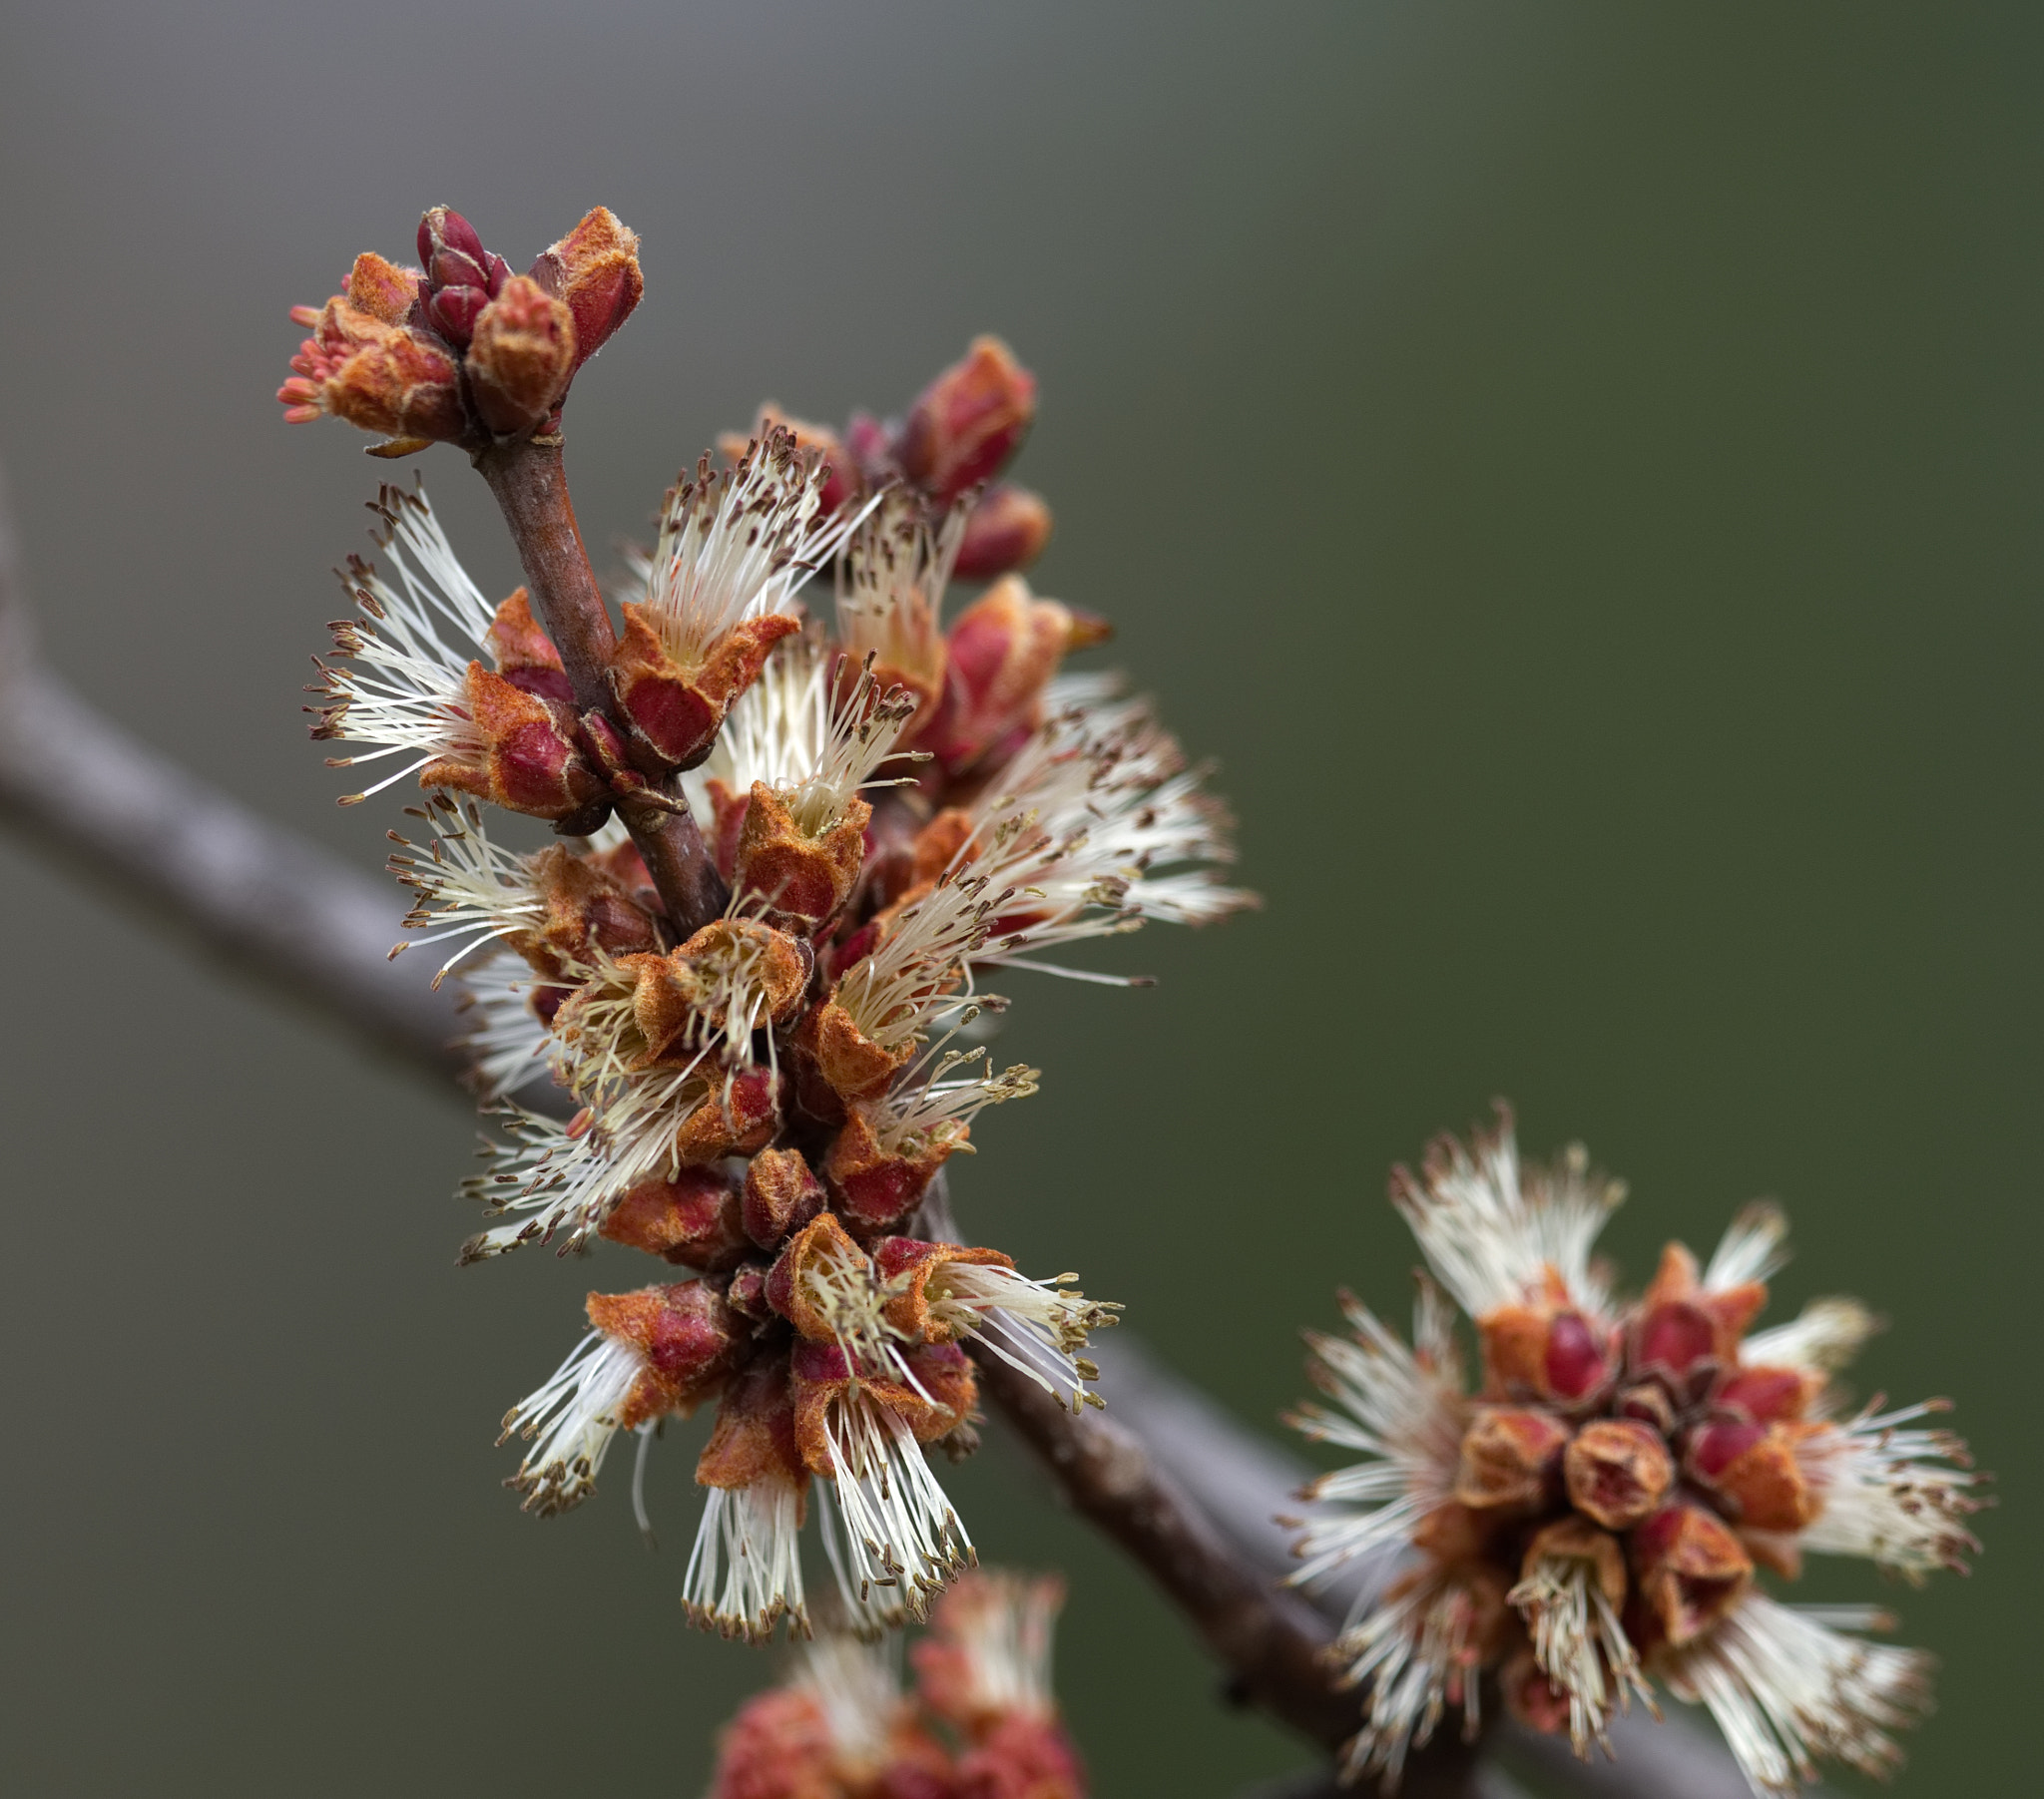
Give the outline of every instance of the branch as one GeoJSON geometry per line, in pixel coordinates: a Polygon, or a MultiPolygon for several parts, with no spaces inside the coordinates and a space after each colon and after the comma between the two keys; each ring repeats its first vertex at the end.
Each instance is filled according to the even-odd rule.
{"type": "MultiPolygon", "coordinates": [[[[521,441],[485,449],[474,460],[498,502],[518,552],[541,622],[560,652],[581,712],[610,714],[609,659],[616,643],[612,623],[579,532],[559,445],[521,441]]],[[[621,796],[617,806],[678,933],[685,939],[724,912],[729,896],[689,809],[669,810],[621,796]]]]}
{"type": "MultiPolygon", "coordinates": [[[[387,959],[394,899],[382,886],[153,754],[41,667],[21,595],[10,520],[0,490],[0,818],[85,867],[154,921],[171,923],[230,967],[294,996],[351,1033],[441,1079],[462,1073],[455,1002],[387,959]]],[[[1149,1572],[1236,1676],[1242,1691],[1323,1748],[1333,1749],[1357,1724],[1355,1695],[1334,1693],[1319,1653],[1358,1591],[1356,1581],[1307,1603],[1277,1583],[1289,1565],[1288,1534],[1272,1521],[1308,1470],[1249,1432],[1123,1337],[1099,1357],[1113,1416],[1076,1417],[993,1358],[981,1359],[982,1381],[1076,1507],[1149,1572]]],[[[1745,1783],[1721,1746],[1682,1724],[1655,1726],[1637,1715],[1613,1722],[1616,1766],[1578,1764],[1558,1741],[1503,1726],[1486,1743],[1554,1788],[1606,1799],[1748,1799],[1745,1783]]],[[[1446,1734],[1407,1767],[1405,1799],[1505,1799],[1505,1792],[1446,1734]]],[[[1382,1577],[1379,1567],[1357,1570],[1358,1582],[1382,1577]]]]}

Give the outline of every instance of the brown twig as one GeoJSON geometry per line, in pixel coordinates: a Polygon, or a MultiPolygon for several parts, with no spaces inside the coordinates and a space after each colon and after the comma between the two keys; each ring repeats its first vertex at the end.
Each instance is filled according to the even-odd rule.
{"type": "MultiPolygon", "coordinates": [[[[453,997],[432,994],[416,969],[386,960],[394,901],[385,888],[150,752],[42,669],[19,587],[10,522],[0,490],[0,817],[75,860],[236,969],[297,996],[354,1034],[442,1078],[459,1070],[453,997]]],[[[1253,1699],[1329,1749],[1356,1727],[1356,1697],[1333,1692],[1317,1655],[1349,1595],[1322,1594],[1313,1606],[1278,1588],[1287,1536],[1271,1521],[1305,1471],[1122,1339],[1100,1357],[1112,1417],[1077,1417],[999,1363],[981,1362],[987,1387],[1077,1507],[1155,1577],[1253,1699]]],[[[1580,1765],[1555,1740],[1502,1729],[1491,1742],[1554,1788],[1606,1799],[1743,1799],[1747,1789],[1722,1746],[1676,1723],[1657,1727],[1636,1716],[1615,1722],[1616,1765],[1580,1765]]],[[[1451,1742],[1415,1759],[1407,1773],[1406,1798],[1495,1793],[1451,1742]]]]}
{"type": "MultiPolygon", "coordinates": [[[[482,450],[474,461],[497,500],[515,545],[540,622],[560,652],[580,709],[612,715],[608,664],[616,640],[612,623],[582,540],[567,484],[561,446],[522,440],[482,450]]],[[[625,798],[617,806],[678,933],[684,938],[722,914],[730,897],[689,810],[625,798]]]]}

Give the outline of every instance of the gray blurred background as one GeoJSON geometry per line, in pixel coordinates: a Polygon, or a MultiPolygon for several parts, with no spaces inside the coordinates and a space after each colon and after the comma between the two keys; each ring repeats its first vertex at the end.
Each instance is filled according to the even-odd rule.
{"type": "MultiPolygon", "coordinates": [[[[1245,875],[1269,910],[1198,937],[1158,928],[1102,959],[1163,978],[1135,995],[1015,977],[1011,1050],[1047,1070],[1043,1096],[985,1121],[960,1209],[1034,1269],[1076,1267],[1173,1361],[1264,1427],[1301,1389],[1295,1326],[1330,1323],[1337,1281],[1401,1310],[1414,1252],[1381,1198],[1386,1165],[1509,1094],[1536,1150],[1579,1136],[1634,1188],[1609,1243],[1641,1275],[1666,1234],[1707,1246],[1742,1199],[1782,1197],[1801,1245],[1777,1304],[1852,1290],[1893,1317],[1858,1377],[1901,1398],[1948,1392],[2004,1495],[1976,1577],[1889,1595],[1944,1666],[1940,1713],[1913,1739],[1905,1792],[2013,1791],[2035,1709],[2037,1395],[2039,434],[2043,17],[2034,6],[1033,5],[16,4],[0,11],[2,458],[53,662],[162,750],[372,868],[388,812],[336,810],[297,693],[379,473],[345,427],[285,429],[270,398],[297,338],[284,309],[328,294],[359,247],[405,256],[419,210],[454,203],[517,264],[600,200],[644,235],[647,303],[576,389],[569,462],[593,547],[642,531],[672,471],[769,396],[813,418],[897,407],[978,329],[1000,330],[1042,377],[1041,421],[1017,473],[1058,510],[1040,588],[1115,618],[1129,666],[1240,808],[1245,875]]],[[[677,1598],[693,1512],[685,1450],[655,1464],[661,1555],[640,1548],[622,1486],[548,1526],[516,1513],[494,1424],[574,1340],[583,1288],[629,1277],[536,1255],[456,1273],[471,1126],[458,1103],[190,958],[154,924],[2,842],[6,1401],[0,1786],[34,1794],[694,1793],[717,1725],[771,1661],[685,1630],[677,1598]]],[[[1286,1738],[1227,1710],[1173,1619],[997,1440],[957,1489],[989,1558],[1070,1571],[1060,1684],[1103,1794],[1215,1793],[1305,1759],[1286,1738]]],[[[443,449],[421,465],[485,588],[515,579],[481,486],[443,449]]],[[[1818,1594],[1877,1593],[1855,1568],[1817,1574],[1818,1594]]]]}

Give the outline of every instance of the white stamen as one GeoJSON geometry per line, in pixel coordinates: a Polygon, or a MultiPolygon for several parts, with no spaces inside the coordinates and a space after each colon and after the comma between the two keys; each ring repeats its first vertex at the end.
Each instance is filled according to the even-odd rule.
{"type": "Polygon", "coordinates": [[[1787,1264],[1789,1258],[1784,1246],[1788,1232],[1788,1221],[1779,1207],[1770,1201],[1756,1201],[1742,1209],[1721,1241],[1702,1277],[1702,1287],[1705,1292],[1719,1292],[1751,1282],[1765,1282],[1787,1264]]]}
{"type": "Polygon", "coordinates": [[[799,1558],[800,1497],[793,1483],[769,1477],[743,1489],[708,1488],[701,1523],[684,1583],[684,1601],[698,1625],[752,1641],[766,1641],[783,1616],[792,1631],[806,1635],[809,1629],[799,1558]]]}
{"type": "Polygon", "coordinates": [[[524,1459],[516,1476],[505,1483],[523,1494],[522,1508],[544,1517],[570,1509],[594,1492],[596,1479],[619,1425],[620,1411],[647,1363],[633,1346],[591,1330],[545,1385],[505,1414],[499,1444],[516,1434],[539,1443],[524,1459]]]}
{"type": "Polygon", "coordinates": [[[1964,1555],[1979,1547],[1960,1521],[1980,1507],[1969,1491],[1979,1480],[1968,1468],[1942,1465],[1965,1459],[1964,1445],[1951,1433],[1897,1428],[1944,1409],[1939,1403],[1925,1403],[1877,1415],[1871,1407],[1845,1425],[1826,1424],[1795,1441],[1796,1460],[1821,1511],[1798,1541],[1809,1552],[1863,1557],[1917,1584],[1936,1568],[1965,1572],[1964,1555]]]}
{"type": "Polygon", "coordinates": [[[825,1548],[854,1626],[865,1635],[925,1616],[931,1601],[949,1580],[977,1560],[968,1537],[903,1419],[854,1387],[825,1410],[823,1430],[833,1468],[835,1501],[843,1516],[845,1542],[840,1548],[825,1516],[825,1548]]]}

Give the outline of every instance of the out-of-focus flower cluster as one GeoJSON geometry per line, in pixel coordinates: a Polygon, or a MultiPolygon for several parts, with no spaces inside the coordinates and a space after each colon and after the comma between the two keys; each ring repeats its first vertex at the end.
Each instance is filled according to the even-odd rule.
{"type": "Polygon", "coordinates": [[[1059,1719],[1050,1676],[1052,1627],[1063,1593],[1056,1579],[1025,1580],[1005,1574],[968,1574],[937,1602],[930,1631],[909,1647],[915,1687],[905,1692],[889,1651],[828,1629],[798,1650],[790,1681],[748,1702],[723,1734],[710,1799],[1085,1799],[1084,1768],[1059,1719]]]}
{"type": "Polygon", "coordinates": [[[1364,1453],[1365,1462],[1317,1480],[1303,1497],[1336,1504],[1300,1540],[1306,1584],[1364,1558],[1372,1574],[1336,1651],[1369,1696],[1347,1767],[1394,1786],[1406,1756],[1454,1706],[1474,1729],[1485,1670],[1497,1670],[1511,1709],[1587,1753],[1634,1696],[1652,1707],[1652,1680],[1711,1709],[1757,1792],[1791,1793],[1822,1754],[1880,1774],[1900,1759],[1890,1733],[1925,1704],[1928,1658],[1859,1635],[1889,1621],[1871,1606],[1788,1606],[1766,1591],[1762,1572],[1792,1580],[1808,1554],[1862,1557],[1912,1582],[1976,1549],[1963,1521],[1979,1504],[1961,1443],[1922,1424],[1942,1403],[1849,1408],[1831,1380],[1876,1326],[1854,1300],[1818,1299],[1791,1322],[1752,1331],[1785,1254],[1786,1221],[1766,1203],[1743,1211],[1706,1265],[1673,1242],[1643,1295],[1622,1300],[1592,1244],[1623,1188],[1593,1173],[1579,1147],[1548,1168],[1521,1164],[1508,1113],[1492,1130],[1433,1144],[1418,1174],[1396,1169],[1390,1194],[1425,1254],[1411,1346],[1345,1295],[1351,1339],[1310,1336],[1312,1378],[1333,1403],[1293,1419],[1309,1437],[1364,1453]],[[1473,1322],[1480,1353],[1479,1385],[1470,1393],[1449,1299],[1473,1322]]]}
{"type": "MultiPolygon", "coordinates": [[[[983,1111],[1036,1091],[1035,1069],[995,1066],[980,1041],[1003,1001],[982,988],[996,968],[1072,973],[1045,955],[1158,918],[1202,924],[1246,903],[1213,875],[1230,857],[1228,822],[1149,709],[1109,676],[1061,675],[1061,663],[1105,628],[1008,574],[946,622],[945,597],[994,477],[1034,417],[1034,383],[1005,350],[983,339],[892,427],[858,422],[842,444],[768,420],[720,467],[706,454],[665,497],[656,545],[632,570],[600,704],[578,691],[523,588],[492,605],[464,573],[422,492],[381,491],[378,566],[355,558],[342,577],[354,606],[321,673],[314,736],[361,747],[335,765],[392,764],[352,802],[413,774],[428,792],[391,863],[416,896],[409,925],[468,981],[480,1088],[507,1118],[471,1190],[492,1221],[463,1250],[468,1262],[547,1242],[567,1253],[603,1239],[687,1274],[587,1300],[587,1335],[504,1425],[530,1446],[514,1483],[532,1512],[558,1514],[587,1497],[621,1432],[647,1446],[665,1418],[718,1406],[696,1476],[707,1496],[684,1594],[700,1623],[740,1636],[807,1626],[799,1531],[812,1508],[853,1628],[873,1631],[918,1614],[974,1552],[924,1453],[974,1446],[973,1341],[1079,1408],[1096,1370],[1079,1352],[1116,1309],[1084,1298],[1070,1274],[1030,1279],[1001,1251],[934,1240],[917,1210],[983,1111]],[[722,916],[679,929],[615,808],[687,814],[731,899],[722,916]],[[491,840],[482,801],[551,821],[560,840],[529,854],[491,840]],[[548,1078],[572,1098],[566,1123],[510,1097],[548,1078]],[[806,584],[827,567],[829,595],[805,609],[806,584]]],[[[516,278],[458,216],[436,209],[420,227],[421,273],[361,258],[347,296],[330,300],[285,397],[374,428],[469,443],[553,423],[561,385],[534,379],[513,425],[491,395],[518,385],[490,358],[509,299],[547,312],[571,366],[620,320],[640,291],[630,233],[601,211],[516,278]],[[431,404],[375,385],[429,350],[446,365],[431,404]],[[372,340],[335,362],[320,346],[367,318],[372,340]]]]}

